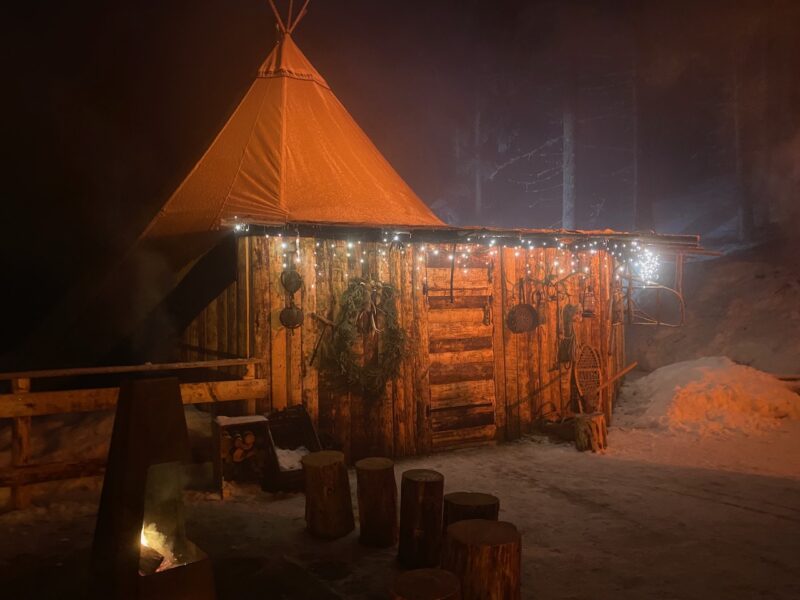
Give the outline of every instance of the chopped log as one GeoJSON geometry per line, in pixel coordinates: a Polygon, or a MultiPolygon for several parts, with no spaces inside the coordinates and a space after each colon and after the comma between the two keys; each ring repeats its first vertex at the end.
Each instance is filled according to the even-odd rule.
{"type": "Polygon", "coordinates": [[[401,502],[398,559],[404,565],[412,568],[438,566],[440,559],[442,533],[444,476],[436,471],[424,469],[414,469],[403,472],[401,487],[401,502]]]}
{"type": "Polygon", "coordinates": [[[305,512],[307,527],[311,534],[321,538],[332,539],[341,537],[352,531],[355,527],[348,476],[343,453],[335,451],[321,451],[308,454],[302,458],[302,462],[305,480],[306,507],[305,512]]]}
{"type": "Polygon", "coordinates": [[[497,521],[499,513],[499,500],[496,496],[484,493],[466,492],[454,492],[444,496],[444,524],[445,532],[449,525],[459,521],[473,519],[483,519],[497,521]]]}
{"type": "Polygon", "coordinates": [[[157,572],[164,560],[164,556],[154,549],[147,546],[140,546],[139,567],[139,575],[151,575],[157,572]]]}
{"type": "Polygon", "coordinates": [[[582,414],[575,416],[575,440],[576,448],[580,451],[590,450],[596,452],[604,450],[607,446],[607,431],[605,419],[605,415],[602,411],[593,413],[582,414]]]}
{"type": "Polygon", "coordinates": [[[398,528],[397,505],[397,487],[394,471],[394,462],[387,458],[372,457],[359,460],[355,465],[357,477],[357,490],[360,532],[359,541],[366,546],[384,547],[391,546],[397,542],[398,528]]]}
{"type": "Polygon", "coordinates": [[[448,527],[443,558],[443,568],[454,573],[460,579],[463,600],[516,600],[520,598],[521,546],[521,535],[513,524],[507,522],[476,519],[460,521],[448,527]]]}
{"type": "Polygon", "coordinates": [[[458,578],[452,572],[434,568],[425,568],[409,571],[400,575],[389,589],[390,600],[461,600],[460,583],[458,578]]]}

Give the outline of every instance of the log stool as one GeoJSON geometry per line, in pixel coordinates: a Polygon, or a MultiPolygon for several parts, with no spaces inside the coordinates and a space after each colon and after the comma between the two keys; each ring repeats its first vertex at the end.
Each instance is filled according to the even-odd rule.
{"type": "Polygon", "coordinates": [[[442,519],[444,478],[442,474],[432,470],[414,469],[403,472],[401,484],[401,502],[398,558],[403,565],[414,568],[437,566],[440,560],[442,533],[442,519]]]}
{"type": "Polygon", "coordinates": [[[442,564],[443,568],[454,573],[460,579],[463,600],[518,600],[520,595],[521,549],[521,536],[514,525],[508,522],[477,519],[460,521],[448,527],[442,564]]]}
{"type": "Polygon", "coordinates": [[[445,533],[448,526],[459,521],[471,519],[483,519],[497,521],[499,512],[499,499],[495,496],[483,493],[467,492],[455,492],[444,495],[444,523],[445,533]]]}
{"type": "Polygon", "coordinates": [[[459,578],[452,573],[443,569],[426,568],[409,571],[400,575],[389,589],[389,596],[391,600],[461,600],[460,585],[459,578]]]}
{"type": "Polygon", "coordinates": [[[607,430],[604,412],[595,412],[593,413],[580,414],[575,417],[575,440],[576,448],[580,451],[585,451],[589,450],[596,452],[606,449],[607,445],[607,430]]]}
{"type": "Polygon", "coordinates": [[[342,537],[355,529],[349,481],[343,453],[335,451],[321,451],[306,455],[302,459],[305,482],[306,507],[305,512],[307,527],[310,533],[318,537],[332,539],[342,537]]]}
{"type": "Polygon", "coordinates": [[[372,457],[359,460],[355,465],[357,477],[357,491],[360,532],[359,541],[366,546],[384,547],[393,545],[397,540],[398,525],[397,510],[397,487],[395,478],[393,461],[387,458],[372,457]]]}

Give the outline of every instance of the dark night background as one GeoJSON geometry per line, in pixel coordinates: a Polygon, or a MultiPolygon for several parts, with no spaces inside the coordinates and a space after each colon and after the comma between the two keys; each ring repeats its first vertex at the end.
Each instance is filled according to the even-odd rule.
{"type": "MultiPolygon", "coordinates": [[[[754,238],[780,235],[796,224],[800,171],[800,3],[790,0],[736,2],[717,0],[635,2],[313,0],[295,39],[347,108],[412,188],[447,222],[522,227],[559,227],[561,215],[561,132],[565,98],[570,96],[575,115],[577,226],[701,233],[713,244],[737,238],[736,218],[741,197],[753,203],[754,238]],[[483,208],[477,214],[474,199],[479,187],[483,208]],[[634,218],[636,198],[646,211],[634,218]],[[638,167],[638,186],[634,186],[634,156],[638,167]]],[[[175,0],[168,2],[29,3],[5,20],[5,120],[1,270],[7,302],[0,351],[9,349],[73,286],[106,268],[125,250],[199,157],[246,90],[275,40],[272,14],[266,0],[175,0]]]]}

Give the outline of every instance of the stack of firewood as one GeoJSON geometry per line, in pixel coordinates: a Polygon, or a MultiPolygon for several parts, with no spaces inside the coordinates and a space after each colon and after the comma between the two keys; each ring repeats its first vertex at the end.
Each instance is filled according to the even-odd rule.
{"type": "Polygon", "coordinates": [[[256,436],[252,431],[246,430],[241,432],[237,431],[231,432],[227,430],[223,430],[221,436],[221,453],[224,461],[229,462],[240,463],[256,456],[256,436]]]}

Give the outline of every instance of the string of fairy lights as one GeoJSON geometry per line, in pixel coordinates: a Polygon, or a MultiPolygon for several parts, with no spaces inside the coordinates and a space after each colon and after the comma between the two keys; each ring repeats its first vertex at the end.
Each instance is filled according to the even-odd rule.
{"type": "MultiPolygon", "coordinates": [[[[345,258],[364,264],[369,260],[369,253],[363,248],[370,243],[370,251],[385,259],[393,249],[405,255],[407,247],[413,244],[417,262],[415,269],[420,272],[432,257],[438,266],[451,266],[466,273],[485,258],[487,267],[500,248],[513,250],[515,257],[525,256],[527,275],[531,277],[550,276],[564,277],[574,275],[589,277],[591,270],[591,256],[601,254],[604,268],[612,261],[616,278],[632,275],[646,284],[656,284],[659,277],[660,257],[654,249],[637,240],[602,236],[560,237],[545,238],[540,234],[533,237],[510,238],[484,233],[468,236],[456,242],[450,241],[425,242],[413,240],[410,233],[385,233],[377,240],[343,239],[316,240],[313,255],[315,270],[319,268],[319,259],[324,250],[332,259],[342,252],[345,258]],[[544,253],[539,250],[551,250],[544,253]]],[[[300,267],[306,259],[299,231],[293,235],[288,232],[266,233],[265,238],[278,237],[282,255],[282,268],[300,267]]],[[[238,222],[233,228],[241,233],[249,232],[250,225],[238,222]]],[[[324,274],[320,271],[316,274],[320,277],[324,274]]],[[[345,272],[343,277],[348,278],[349,274],[345,272]]]]}

